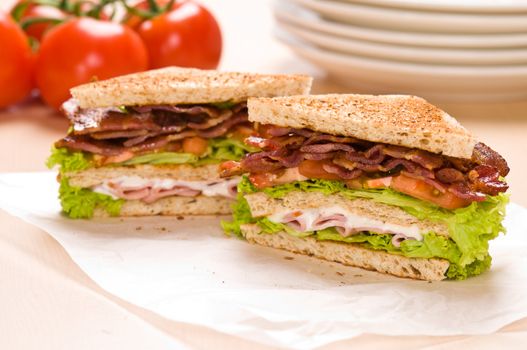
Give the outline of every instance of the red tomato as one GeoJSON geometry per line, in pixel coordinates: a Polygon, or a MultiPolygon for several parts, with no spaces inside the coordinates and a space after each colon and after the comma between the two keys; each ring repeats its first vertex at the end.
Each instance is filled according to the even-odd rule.
{"type": "Polygon", "coordinates": [[[0,12],[0,109],[20,101],[30,94],[32,87],[33,54],[28,39],[24,33],[8,14],[0,12]]]}
{"type": "Polygon", "coordinates": [[[392,177],[384,177],[382,178],[369,179],[365,181],[366,188],[374,189],[377,188],[383,188],[388,187],[391,185],[392,177]]]}
{"type": "MultiPolygon", "coordinates": [[[[32,4],[29,4],[27,8],[23,12],[21,19],[22,22],[33,19],[38,18],[47,18],[61,20],[66,18],[66,14],[57,8],[56,7],[32,4]]],[[[34,38],[40,42],[45,32],[47,31],[57,23],[49,22],[38,22],[30,25],[25,28],[27,35],[34,38]]],[[[22,4],[27,1],[21,1],[22,4]]]]}
{"type": "Polygon", "coordinates": [[[250,182],[256,187],[260,189],[276,185],[276,178],[278,177],[276,174],[267,172],[268,173],[264,173],[250,174],[249,177],[250,182]]]}
{"type": "Polygon", "coordinates": [[[397,191],[404,193],[416,198],[431,202],[441,207],[448,209],[455,209],[464,207],[470,204],[470,201],[462,199],[449,192],[441,193],[433,186],[424,182],[424,181],[403,175],[398,175],[400,176],[393,177],[391,182],[390,187],[397,191]]]}
{"type": "Polygon", "coordinates": [[[185,138],[182,143],[183,151],[186,153],[191,153],[196,155],[199,156],[203,155],[207,150],[208,148],[208,142],[206,139],[199,137],[195,137],[185,138]]]}
{"type": "Polygon", "coordinates": [[[44,36],[37,59],[36,76],[37,84],[46,103],[55,108],[59,108],[61,104],[69,98],[69,89],[77,85],[95,80],[101,80],[117,76],[146,70],[148,66],[148,59],[146,50],[138,35],[126,26],[111,22],[105,22],[89,18],[77,18],[55,27],[44,36]]]}
{"type": "Polygon", "coordinates": [[[231,132],[230,137],[243,142],[247,137],[256,135],[256,132],[253,127],[248,126],[244,125],[240,125],[235,127],[233,131],[231,132]]]}
{"type": "Polygon", "coordinates": [[[194,67],[204,69],[213,69],[217,67],[220,59],[222,48],[222,40],[220,28],[211,13],[201,6],[191,1],[183,1],[175,4],[173,10],[152,19],[143,22],[137,29],[148,50],[151,68],[157,68],[169,66],[194,67]]]}
{"type": "Polygon", "coordinates": [[[308,160],[304,160],[299,166],[299,173],[304,176],[308,178],[320,179],[333,180],[340,180],[340,177],[336,174],[330,173],[324,170],[322,167],[325,163],[332,163],[329,161],[322,161],[308,160]]]}

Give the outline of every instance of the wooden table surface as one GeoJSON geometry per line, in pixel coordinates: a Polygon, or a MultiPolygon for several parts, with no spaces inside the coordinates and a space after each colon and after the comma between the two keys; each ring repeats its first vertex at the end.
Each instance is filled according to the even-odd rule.
{"type": "MultiPolygon", "coordinates": [[[[96,285],[69,257],[60,245],[43,231],[0,211],[0,349],[107,349],[111,348],[144,349],[176,348],[178,341],[192,349],[267,349],[268,347],[201,327],[170,321],[109,294],[96,285]]],[[[225,38],[225,51],[221,68],[228,70],[275,72],[300,72],[312,74],[317,78],[313,92],[351,92],[326,80],[318,69],[296,58],[271,37],[272,24],[268,0],[249,1],[237,0],[204,1],[220,20],[225,38]]],[[[523,180],[527,167],[525,163],[527,148],[527,101],[514,103],[486,105],[463,105],[439,104],[508,160],[512,170],[508,180],[511,186],[511,200],[527,207],[527,186],[523,180]]],[[[63,136],[67,128],[67,122],[53,111],[34,101],[0,113],[0,172],[38,171],[45,170],[44,162],[53,141],[63,136]]],[[[443,337],[396,337],[364,335],[354,339],[331,344],[327,349],[346,349],[353,345],[367,349],[383,349],[403,347],[410,349],[426,348],[457,349],[461,347],[479,348],[522,348],[522,341],[527,341],[527,318],[514,323],[492,335],[443,337]]]]}

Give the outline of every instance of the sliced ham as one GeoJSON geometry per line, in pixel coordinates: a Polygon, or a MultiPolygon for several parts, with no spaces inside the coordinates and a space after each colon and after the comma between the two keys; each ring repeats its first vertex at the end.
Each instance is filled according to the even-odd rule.
{"type": "Polygon", "coordinates": [[[202,191],[192,189],[187,187],[175,187],[171,189],[153,188],[150,189],[148,194],[140,199],[144,202],[149,204],[154,202],[162,198],[171,196],[194,197],[200,194],[202,191]]]}
{"type": "Polygon", "coordinates": [[[119,198],[127,200],[140,200],[146,203],[152,203],[162,198],[173,196],[194,197],[199,195],[210,196],[220,196],[235,199],[237,194],[236,187],[240,180],[239,177],[226,180],[214,181],[185,181],[169,179],[146,179],[134,176],[124,176],[114,179],[108,180],[92,188],[94,192],[110,195],[115,198],[119,198]]]}
{"type": "Polygon", "coordinates": [[[389,234],[403,236],[407,239],[415,239],[422,240],[423,236],[419,228],[415,225],[410,225],[406,226],[394,224],[390,224],[383,221],[354,214],[346,209],[339,206],[310,208],[279,212],[272,215],[267,218],[272,222],[285,224],[299,232],[311,232],[320,231],[329,228],[335,228],[339,234],[345,237],[361,232],[371,232],[379,234],[389,234]]]}

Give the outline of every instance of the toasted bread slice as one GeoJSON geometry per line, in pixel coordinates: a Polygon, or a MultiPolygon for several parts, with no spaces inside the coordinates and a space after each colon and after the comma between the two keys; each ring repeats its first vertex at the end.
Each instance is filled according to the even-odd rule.
{"type": "Polygon", "coordinates": [[[476,141],[473,135],[462,126],[450,115],[419,97],[406,95],[379,95],[332,94],[328,95],[299,96],[268,98],[251,98],[248,103],[250,121],[295,128],[305,128],[331,134],[349,136],[365,140],[421,149],[448,156],[467,159],[471,158],[476,141]]]}
{"type": "MultiPolygon", "coordinates": [[[[233,200],[223,197],[210,197],[204,196],[190,197],[172,196],[157,200],[153,203],[148,204],[138,200],[125,201],[121,208],[120,217],[141,216],[166,215],[172,216],[179,215],[225,215],[231,213],[231,207],[233,200]]],[[[107,217],[108,213],[104,210],[100,208],[95,208],[94,217],[107,217]]]]}
{"type": "Polygon", "coordinates": [[[450,264],[447,260],[439,259],[410,258],[381,251],[364,248],[354,244],[325,241],[318,241],[311,237],[300,238],[281,232],[273,234],[262,233],[257,224],[246,224],[241,227],[242,233],[249,242],[265,246],[316,257],[322,259],[362,268],[401,277],[431,281],[439,281],[446,278],[445,274],[450,264]]]}
{"type": "Polygon", "coordinates": [[[248,203],[253,217],[266,217],[281,212],[291,211],[316,208],[339,206],[358,216],[405,227],[413,226],[417,226],[420,232],[433,232],[439,235],[449,237],[449,232],[448,227],[445,223],[437,222],[426,219],[420,220],[398,207],[376,202],[372,200],[359,198],[355,199],[350,199],[338,194],[328,195],[318,192],[308,192],[292,191],[278,199],[270,197],[262,192],[252,194],[248,194],[244,196],[248,203]]]}
{"type": "Polygon", "coordinates": [[[69,185],[77,187],[90,187],[95,186],[101,183],[105,180],[125,176],[136,176],[147,179],[150,178],[156,178],[171,179],[185,181],[206,181],[221,180],[219,176],[218,164],[212,164],[195,167],[187,164],[179,164],[173,165],[168,164],[164,165],[143,165],[125,166],[105,167],[91,168],[84,170],[72,172],[68,172],[64,174],[69,180],[69,185]]]}
{"type": "Polygon", "coordinates": [[[311,77],[304,75],[268,75],[252,73],[223,72],[212,70],[204,70],[174,67],[160,69],[127,75],[101,81],[86,84],[75,87],[70,90],[73,97],[79,101],[81,108],[88,108],[122,106],[193,104],[203,103],[236,102],[246,101],[249,97],[258,96],[266,97],[286,95],[299,95],[309,93],[312,81],[311,77]]]}

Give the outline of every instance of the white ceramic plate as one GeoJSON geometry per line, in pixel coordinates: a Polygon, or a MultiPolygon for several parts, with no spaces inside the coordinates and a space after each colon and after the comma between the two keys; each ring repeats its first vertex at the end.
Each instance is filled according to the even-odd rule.
{"type": "Polygon", "coordinates": [[[466,34],[462,35],[423,33],[381,30],[327,21],[312,11],[308,10],[287,2],[281,1],[276,1],[274,8],[274,14],[279,19],[315,31],[342,37],[396,45],[405,45],[429,47],[460,48],[491,48],[514,47],[527,47],[527,33],[501,34],[466,34]]]}
{"type": "Polygon", "coordinates": [[[396,30],[406,30],[423,32],[450,33],[498,33],[527,32],[527,14],[509,14],[505,15],[487,14],[469,14],[435,13],[380,7],[376,7],[346,2],[338,2],[327,0],[289,0],[313,10],[330,19],[345,23],[396,30]]]}
{"type": "Polygon", "coordinates": [[[458,12],[475,13],[510,13],[527,12],[527,1],[523,0],[339,0],[341,1],[371,5],[398,8],[431,11],[458,12]]]}
{"type": "Polygon", "coordinates": [[[344,38],[310,30],[279,20],[279,27],[308,43],[333,51],[354,55],[406,62],[412,62],[434,64],[483,65],[523,65],[527,67],[527,48],[519,49],[458,49],[426,48],[407,46],[400,46],[366,41],[349,38],[344,38]]]}
{"type": "Polygon", "coordinates": [[[405,93],[423,96],[434,101],[480,101],[485,102],[496,101],[519,100],[527,98],[527,67],[518,67],[514,66],[500,67],[475,66],[469,67],[404,63],[353,56],[322,50],[302,42],[282,31],[276,31],[277,37],[297,54],[324,69],[336,80],[352,88],[355,92],[368,93],[405,93]]]}

